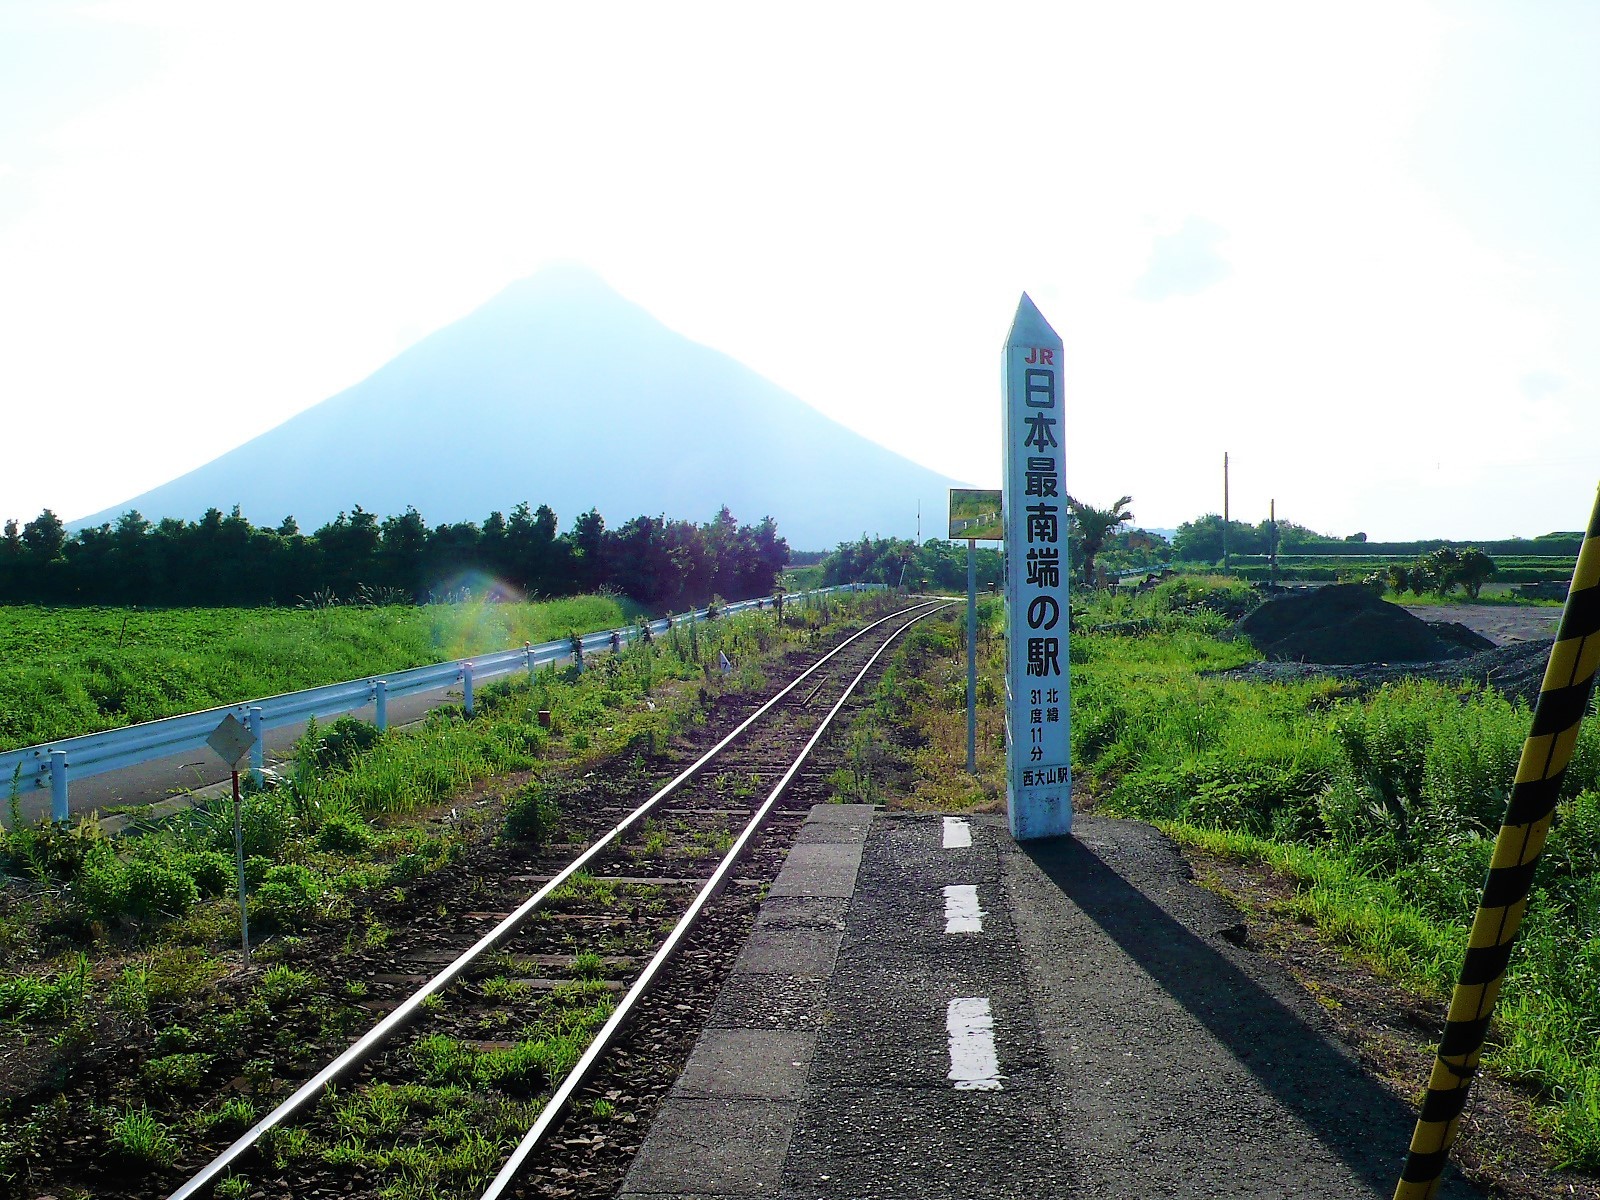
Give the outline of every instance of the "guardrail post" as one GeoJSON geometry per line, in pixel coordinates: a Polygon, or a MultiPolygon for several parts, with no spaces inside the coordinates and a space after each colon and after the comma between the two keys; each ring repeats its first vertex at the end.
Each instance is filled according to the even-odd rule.
{"type": "Polygon", "coordinates": [[[383,679],[374,681],[375,726],[381,732],[387,730],[387,681],[383,679]]]}
{"type": "Polygon", "coordinates": [[[251,768],[253,779],[258,787],[264,783],[264,710],[262,706],[250,706],[247,711],[246,725],[254,740],[251,750],[251,768]]]}
{"type": "Polygon", "coordinates": [[[531,643],[525,641],[524,646],[525,664],[530,687],[535,680],[535,669],[534,656],[531,643]]]}
{"type": "Polygon", "coordinates": [[[64,824],[69,818],[67,752],[63,750],[52,750],[49,755],[50,759],[52,798],[52,821],[64,824]]]}
{"type": "Polygon", "coordinates": [[[472,716],[474,712],[474,701],[473,662],[467,661],[462,664],[462,670],[464,705],[464,709],[467,716],[472,716]]]}

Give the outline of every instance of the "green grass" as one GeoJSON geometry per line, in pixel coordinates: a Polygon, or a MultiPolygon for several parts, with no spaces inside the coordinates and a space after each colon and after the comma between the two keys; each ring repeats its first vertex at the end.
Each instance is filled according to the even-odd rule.
{"type": "Polygon", "coordinates": [[[176,1162],[180,1149],[169,1128],[146,1108],[128,1109],[112,1121],[108,1134],[108,1141],[113,1150],[130,1162],[145,1167],[167,1167],[176,1162]]]}
{"type": "Polygon", "coordinates": [[[185,609],[153,610],[0,606],[0,642],[7,650],[0,668],[0,750],[482,652],[626,624],[638,610],[613,596],[586,596],[536,603],[292,609],[185,609]]]}
{"type": "Polygon", "coordinates": [[[80,1013],[89,985],[89,964],[86,955],[76,954],[66,966],[49,976],[25,974],[0,979],[0,1019],[21,1022],[70,1019],[80,1013]]]}

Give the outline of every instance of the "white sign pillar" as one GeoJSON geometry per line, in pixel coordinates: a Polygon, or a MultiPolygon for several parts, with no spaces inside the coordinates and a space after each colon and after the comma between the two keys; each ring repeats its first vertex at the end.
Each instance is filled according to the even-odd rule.
{"type": "Polygon", "coordinates": [[[1018,840],[1064,835],[1071,831],[1068,616],[1068,544],[1061,373],[1062,341],[1024,293],[1003,352],[1003,479],[1008,653],[1007,678],[1007,795],[1010,830],[1018,840]]]}

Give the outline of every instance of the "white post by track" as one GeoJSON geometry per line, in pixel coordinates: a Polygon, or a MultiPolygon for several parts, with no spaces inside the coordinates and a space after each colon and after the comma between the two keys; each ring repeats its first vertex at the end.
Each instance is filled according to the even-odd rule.
{"type": "Polygon", "coordinates": [[[1063,342],[1024,293],[1003,352],[1003,478],[1008,656],[1007,669],[1007,799],[1011,833],[1020,841],[1069,834],[1072,826],[1069,723],[1068,580],[1069,574],[1061,364],[1063,342]]]}

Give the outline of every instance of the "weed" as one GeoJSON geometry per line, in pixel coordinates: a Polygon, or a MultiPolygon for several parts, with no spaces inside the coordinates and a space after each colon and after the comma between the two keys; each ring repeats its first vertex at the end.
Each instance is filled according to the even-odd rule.
{"type": "Polygon", "coordinates": [[[483,980],[480,986],[485,998],[504,1003],[517,1003],[527,998],[533,992],[531,986],[523,981],[497,976],[483,980]]]}
{"type": "Polygon", "coordinates": [[[48,978],[34,975],[22,975],[0,980],[0,1018],[19,1021],[63,1020],[80,1014],[87,994],[89,983],[89,964],[86,956],[79,954],[73,957],[69,965],[48,978]]]}
{"type": "Polygon", "coordinates": [[[309,927],[318,917],[326,890],[308,868],[299,864],[281,864],[269,868],[251,903],[251,920],[262,932],[296,930],[309,927]]]}
{"type": "Polygon", "coordinates": [[[179,1152],[179,1144],[168,1128],[145,1107],[128,1109],[113,1121],[108,1132],[108,1139],[113,1149],[129,1162],[147,1167],[169,1167],[176,1162],[179,1152]]]}
{"type": "Polygon", "coordinates": [[[309,996],[316,988],[316,980],[311,976],[281,964],[265,970],[256,986],[256,993],[271,1008],[278,1009],[309,996]]]}
{"type": "Polygon", "coordinates": [[[147,1061],[141,1070],[141,1077],[146,1086],[159,1092],[185,1092],[197,1090],[200,1086],[204,1076],[212,1061],[209,1055],[192,1052],[170,1054],[147,1061]]]}
{"type": "Polygon", "coordinates": [[[506,806],[505,837],[509,840],[521,842],[535,848],[544,844],[555,830],[560,816],[560,809],[542,782],[535,781],[526,785],[511,797],[506,806]]]}
{"type": "Polygon", "coordinates": [[[258,1142],[259,1151],[280,1171],[309,1156],[311,1147],[311,1132],[304,1127],[280,1125],[266,1131],[258,1142]]]}

